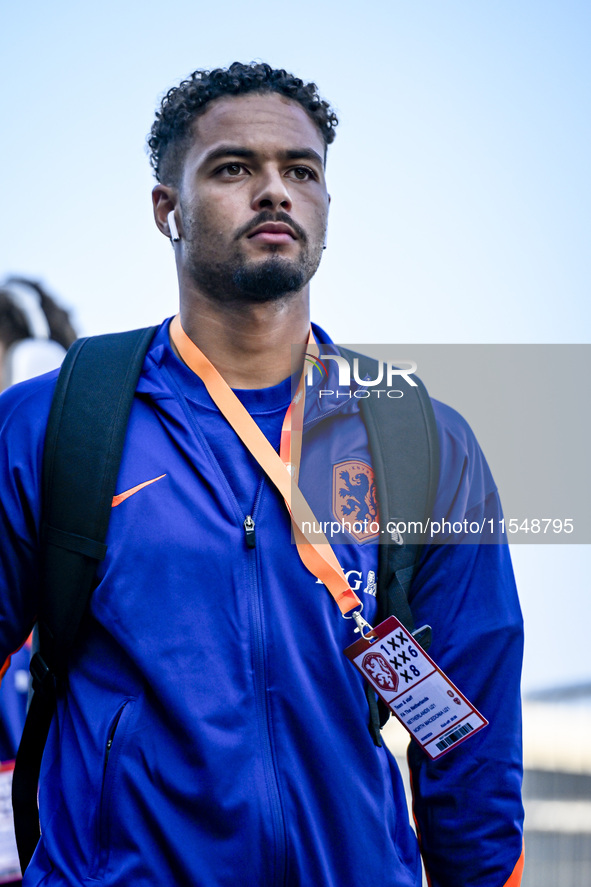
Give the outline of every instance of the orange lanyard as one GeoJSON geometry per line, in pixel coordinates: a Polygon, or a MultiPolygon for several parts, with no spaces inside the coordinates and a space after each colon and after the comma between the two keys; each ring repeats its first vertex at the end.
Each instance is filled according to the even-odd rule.
{"type": "MultiPolygon", "coordinates": [[[[281,432],[280,449],[279,454],[281,459],[288,469],[293,483],[297,485],[301,455],[305,398],[305,363],[295,394],[290,403],[285,416],[281,432]]],[[[309,350],[306,354],[315,354],[317,348],[311,328],[310,329],[307,345],[309,350]]]]}
{"type": "Polygon", "coordinates": [[[305,394],[303,373],[298,388],[287,412],[282,431],[281,458],[226,382],[207,358],[186,334],[177,315],[170,324],[170,336],[180,355],[189,368],[201,378],[210,396],[226,419],[283,497],[291,517],[298,551],[305,566],[326,586],[344,615],[357,607],[360,611],[352,615],[360,629],[368,625],[361,616],[362,602],[352,590],[324,533],[309,531],[303,528],[318,526],[314,515],[291,473],[297,474],[300,456],[305,394]]]}

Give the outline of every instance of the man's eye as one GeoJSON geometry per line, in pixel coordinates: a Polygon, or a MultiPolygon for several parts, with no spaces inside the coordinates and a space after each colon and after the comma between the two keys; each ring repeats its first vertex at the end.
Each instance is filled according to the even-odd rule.
{"type": "Polygon", "coordinates": [[[240,175],[244,172],[244,168],[242,164],[234,163],[227,164],[219,170],[221,173],[231,177],[235,177],[240,175]]]}
{"type": "Polygon", "coordinates": [[[299,166],[300,167],[295,167],[290,170],[290,174],[299,181],[304,181],[315,177],[313,171],[307,167],[299,166]]]}

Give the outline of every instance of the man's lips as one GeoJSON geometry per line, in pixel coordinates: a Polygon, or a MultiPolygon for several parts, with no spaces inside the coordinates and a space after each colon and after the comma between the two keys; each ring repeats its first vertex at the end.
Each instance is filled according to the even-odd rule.
{"type": "Polygon", "coordinates": [[[288,243],[298,238],[295,232],[290,226],[283,223],[275,222],[268,222],[260,225],[253,229],[247,236],[247,238],[259,242],[274,244],[281,244],[288,243]]]}

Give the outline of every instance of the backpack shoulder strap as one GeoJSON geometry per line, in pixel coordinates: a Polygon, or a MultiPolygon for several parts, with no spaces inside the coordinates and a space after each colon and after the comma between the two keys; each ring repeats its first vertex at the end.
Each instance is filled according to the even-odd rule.
{"type": "MultiPolygon", "coordinates": [[[[375,479],[380,518],[381,535],[378,562],[378,618],[380,622],[392,614],[411,632],[425,650],[431,643],[431,628],[427,625],[416,629],[408,598],[411,585],[424,541],[423,530],[432,511],[439,479],[439,447],[437,427],[431,400],[422,381],[413,375],[416,386],[404,384],[402,397],[390,398],[383,391],[360,400],[361,412],[367,432],[375,479]]],[[[371,688],[366,683],[366,692],[370,709],[370,731],[376,745],[381,745],[380,728],[389,716],[389,710],[378,703],[371,688]]],[[[360,372],[376,379],[376,360],[354,354],[358,359],[360,372]]],[[[344,352],[345,356],[353,357],[352,352],[344,352]]]]}
{"type": "Polygon", "coordinates": [[[40,566],[39,647],[31,662],[34,692],[17,757],[13,781],[13,803],[17,841],[22,870],[26,868],[39,838],[37,795],[41,759],[55,704],[56,681],[65,675],[68,656],[92,594],[96,565],[106,554],[105,540],[131,406],[146,352],[156,329],[151,328],[76,340],[66,356],[59,375],[48,421],[44,451],[40,566]]]}
{"type": "MultiPolygon", "coordinates": [[[[439,448],[436,422],[430,398],[422,382],[415,378],[416,387],[404,387],[404,396],[395,400],[384,398],[366,398],[361,401],[361,409],[367,430],[380,512],[380,524],[384,534],[380,544],[378,582],[380,619],[394,614],[410,632],[415,632],[414,620],[408,601],[408,594],[423,544],[426,521],[432,512],[439,476],[439,448]]],[[[424,647],[427,638],[419,639],[424,647]]]]}
{"type": "Polygon", "coordinates": [[[106,551],[105,540],[130,411],[145,355],[156,328],[150,328],[77,340],[64,361],[56,389],[46,432],[43,473],[42,546],[42,583],[39,619],[40,649],[47,664],[58,677],[65,672],[67,656],[90,597],[97,562],[104,558],[106,551]]]}

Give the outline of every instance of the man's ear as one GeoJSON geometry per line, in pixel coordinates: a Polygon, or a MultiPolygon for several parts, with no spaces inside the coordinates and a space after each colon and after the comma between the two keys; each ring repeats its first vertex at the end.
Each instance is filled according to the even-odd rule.
{"type": "MultiPolygon", "coordinates": [[[[157,227],[167,238],[172,239],[173,235],[169,227],[168,220],[169,214],[174,211],[178,204],[178,193],[176,189],[162,184],[158,184],[153,188],[152,195],[152,199],[154,216],[157,227]]],[[[177,226],[180,226],[180,221],[178,217],[176,219],[177,226]]]]}

